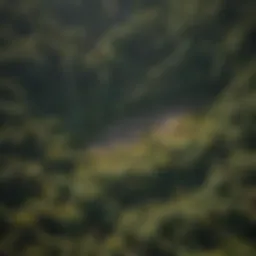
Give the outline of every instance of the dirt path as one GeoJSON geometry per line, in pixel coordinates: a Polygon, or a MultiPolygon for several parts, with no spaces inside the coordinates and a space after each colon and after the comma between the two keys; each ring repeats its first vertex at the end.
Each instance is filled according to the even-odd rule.
{"type": "Polygon", "coordinates": [[[106,147],[110,146],[114,144],[127,143],[134,142],[144,134],[151,131],[155,129],[158,130],[165,126],[166,123],[171,124],[171,122],[174,126],[168,125],[168,129],[176,129],[180,119],[184,116],[195,111],[195,107],[181,107],[183,108],[160,109],[142,116],[142,115],[125,119],[120,120],[114,123],[107,128],[98,138],[92,145],[92,147],[106,147]]]}

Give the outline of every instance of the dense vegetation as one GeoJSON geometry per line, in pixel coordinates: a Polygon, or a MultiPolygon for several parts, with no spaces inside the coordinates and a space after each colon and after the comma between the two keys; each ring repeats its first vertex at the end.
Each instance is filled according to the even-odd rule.
{"type": "Polygon", "coordinates": [[[228,256],[255,256],[256,176],[255,148],[256,92],[256,22],[253,12],[256,4],[254,0],[234,1],[177,0],[139,1],[80,1],[0,0],[0,7],[0,166],[0,249],[10,255],[28,255],[163,256],[191,256],[195,255],[228,256]],[[157,134],[152,130],[132,145],[93,151],[88,147],[107,126],[114,121],[136,115],[143,116],[160,107],[192,109],[199,106],[200,112],[184,114],[182,122],[186,135],[179,137],[172,133],[157,134]]]}

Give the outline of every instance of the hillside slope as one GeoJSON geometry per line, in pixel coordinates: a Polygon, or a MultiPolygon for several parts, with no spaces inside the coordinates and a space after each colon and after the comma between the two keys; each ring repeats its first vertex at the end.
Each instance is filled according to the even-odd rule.
{"type": "Polygon", "coordinates": [[[40,1],[16,1],[20,6],[16,9],[11,8],[10,1],[0,1],[1,19],[7,22],[0,29],[2,40],[0,55],[0,234],[0,252],[14,256],[46,255],[75,256],[194,256],[252,256],[256,255],[255,240],[256,207],[255,174],[256,89],[255,18],[250,14],[255,5],[255,1],[174,1],[149,1],[154,5],[140,7],[127,21],[107,31],[93,48],[81,50],[77,44],[83,34],[79,29],[77,33],[59,21],[55,23],[40,7],[40,1]],[[167,125],[166,131],[158,133],[155,127],[147,132],[134,144],[114,147],[109,143],[102,156],[102,151],[91,152],[88,147],[110,123],[120,119],[149,114],[158,107],[194,106],[199,102],[206,106],[199,115],[183,116],[182,123],[186,135],[173,134],[167,125]],[[68,60],[72,51],[77,52],[74,79],[79,82],[75,85],[64,73],[68,69],[61,61],[68,60]],[[66,125],[74,129],[74,120],[77,126],[76,139],[66,125]],[[80,100],[78,105],[72,105],[77,99],[71,91],[77,90],[80,100]],[[80,147],[73,147],[77,138],[81,141],[80,147]],[[52,113],[59,114],[53,119],[52,113]]]}

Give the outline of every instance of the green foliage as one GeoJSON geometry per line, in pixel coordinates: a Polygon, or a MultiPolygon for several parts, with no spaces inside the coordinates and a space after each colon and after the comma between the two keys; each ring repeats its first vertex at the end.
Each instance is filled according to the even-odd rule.
{"type": "Polygon", "coordinates": [[[131,1],[131,13],[114,26],[105,15],[99,0],[89,10],[89,1],[70,2],[70,10],[87,9],[86,15],[77,15],[75,24],[70,24],[54,7],[55,1],[47,2],[25,0],[15,1],[16,7],[11,6],[9,1],[1,0],[0,8],[3,25],[0,30],[1,41],[0,60],[0,202],[0,250],[13,255],[98,255],[185,256],[200,255],[204,256],[255,255],[255,142],[255,50],[251,45],[254,38],[254,20],[249,14],[255,5],[254,1],[235,2],[231,1],[154,1],[131,1]],[[131,143],[121,143],[104,147],[72,147],[77,137],[82,144],[95,138],[113,121],[137,114],[142,116],[161,106],[175,107],[178,103],[182,106],[206,105],[196,113],[192,110],[174,118],[180,123],[176,130],[172,130],[173,122],[152,126],[139,138],[131,143]],[[109,27],[102,33],[99,24],[109,20],[109,27]],[[89,11],[96,15],[89,17],[89,11]]]}

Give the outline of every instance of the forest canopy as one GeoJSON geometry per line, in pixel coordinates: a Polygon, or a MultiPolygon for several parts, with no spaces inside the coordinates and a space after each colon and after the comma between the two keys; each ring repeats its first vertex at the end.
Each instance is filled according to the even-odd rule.
{"type": "Polygon", "coordinates": [[[255,256],[255,194],[255,154],[256,86],[256,22],[254,12],[256,5],[255,0],[133,0],[129,1],[121,0],[0,0],[0,237],[0,254],[24,256],[85,256],[255,256]]]}
{"type": "Polygon", "coordinates": [[[113,121],[129,115],[148,113],[159,106],[190,106],[210,103],[215,97],[228,83],[238,65],[243,65],[250,57],[254,48],[255,34],[252,29],[255,25],[252,10],[253,1],[247,1],[242,5],[233,1],[169,1],[128,1],[84,1],[38,1],[22,0],[16,1],[14,6],[12,2],[1,0],[2,21],[1,32],[2,39],[1,56],[1,76],[16,79],[25,90],[33,114],[38,115],[52,114],[60,116],[64,121],[66,129],[73,133],[88,139],[96,136],[100,129],[113,121]],[[116,9],[114,17],[110,17],[106,6],[116,9]]]}

